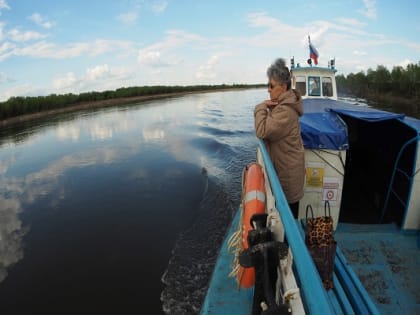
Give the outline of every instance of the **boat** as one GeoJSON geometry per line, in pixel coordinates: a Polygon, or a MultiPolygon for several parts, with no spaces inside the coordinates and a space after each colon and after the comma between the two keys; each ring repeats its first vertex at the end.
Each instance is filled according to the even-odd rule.
{"type": "MultiPolygon", "coordinates": [[[[262,167],[265,186],[265,211],[265,225],[261,228],[270,231],[270,238],[257,250],[266,254],[270,247],[276,246],[283,253],[277,255],[276,272],[264,273],[269,264],[262,266],[263,274],[269,280],[271,291],[255,279],[255,286],[244,286],[238,274],[238,265],[253,269],[256,263],[251,251],[237,245],[244,241],[243,236],[245,204],[242,200],[227,232],[214,268],[200,314],[420,314],[420,285],[416,279],[420,268],[420,120],[400,114],[383,111],[366,106],[355,105],[339,100],[337,96],[335,59],[331,59],[327,67],[295,64],[293,57],[291,61],[292,88],[299,90],[303,97],[304,113],[300,121],[305,150],[306,175],[304,197],[300,202],[298,220],[293,218],[279,181],[263,141],[259,140],[255,162],[262,167]],[[333,273],[333,288],[327,290],[324,286],[319,272],[305,242],[308,204],[312,209],[316,218],[324,215],[327,203],[333,220],[334,237],[336,244],[333,273]],[[256,300],[256,295],[272,294],[262,299],[256,300]]],[[[254,222],[254,230],[262,224],[254,222]]],[[[248,166],[243,166],[245,175],[248,166]]]]}

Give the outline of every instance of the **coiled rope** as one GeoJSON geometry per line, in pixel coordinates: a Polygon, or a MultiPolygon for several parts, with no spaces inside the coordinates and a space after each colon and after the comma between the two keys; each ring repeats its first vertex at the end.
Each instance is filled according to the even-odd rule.
{"type": "MultiPolygon", "coordinates": [[[[240,216],[238,225],[238,229],[231,235],[228,241],[228,252],[235,255],[231,266],[232,268],[231,272],[229,273],[229,277],[233,278],[234,277],[238,277],[238,273],[240,268],[239,259],[239,255],[243,249],[242,239],[243,235],[243,215],[244,195],[245,173],[246,168],[244,168],[242,174],[241,184],[242,190],[241,200],[241,204],[238,211],[240,211],[240,216]]],[[[238,288],[241,279],[239,277],[238,282],[238,288]]]]}

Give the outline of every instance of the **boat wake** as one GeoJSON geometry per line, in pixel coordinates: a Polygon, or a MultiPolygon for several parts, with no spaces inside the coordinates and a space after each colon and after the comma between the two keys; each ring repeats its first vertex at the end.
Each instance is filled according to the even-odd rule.
{"type": "Polygon", "coordinates": [[[221,188],[213,181],[209,180],[207,192],[199,206],[197,217],[190,228],[179,235],[172,253],[167,269],[162,277],[162,281],[165,287],[161,295],[163,310],[166,314],[183,314],[190,315],[199,313],[216,260],[221,244],[234,213],[233,203],[221,188]]]}

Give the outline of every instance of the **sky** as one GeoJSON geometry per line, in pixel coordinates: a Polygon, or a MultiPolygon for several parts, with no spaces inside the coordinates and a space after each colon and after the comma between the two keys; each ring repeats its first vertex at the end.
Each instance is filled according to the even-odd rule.
{"type": "Polygon", "coordinates": [[[222,0],[45,0],[0,0],[0,101],[5,101],[13,96],[31,96],[113,90],[122,87],[153,85],[250,84],[267,82],[266,70],[275,59],[281,57],[290,65],[291,56],[295,58],[295,62],[305,66],[309,56],[308,35],[319,53],[318,66],[327,66],[329,60],[335,58],[337,74],[357,73],[383,65],[391,71],[393,67],[420,62],[420,5],[417,0],[396,1],[384,0],[309,1],[249,0],[234,1],[222,0]]]}

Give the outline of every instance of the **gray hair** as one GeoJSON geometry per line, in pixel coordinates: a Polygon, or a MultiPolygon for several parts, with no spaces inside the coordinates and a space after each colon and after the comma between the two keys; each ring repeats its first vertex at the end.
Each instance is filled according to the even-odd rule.
{"type": "Polygon", "coordinates": [[[280,58],[279,58],[274,61],[274,62],[267,70],[267,75],[269,79],[273,79],[277,81],[282,84],[286,84],[287,85],[287,89],[289,90],[291,86],[291,77],[290,72],[288,68],[284,59],[280,58]]]}

